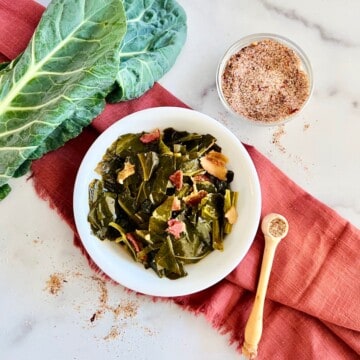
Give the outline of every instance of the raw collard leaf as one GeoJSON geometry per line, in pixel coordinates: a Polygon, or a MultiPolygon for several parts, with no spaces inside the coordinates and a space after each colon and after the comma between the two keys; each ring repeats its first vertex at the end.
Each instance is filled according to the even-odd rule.
{"type": "Polygon", "coordinates": [[[4,184],[4,185],[0,187],[0,200],[4,199],[10,192],[11,190],[10,186],[8,184],[4,184]]]}
{"type": "Polygon", "coordinates": [[[104,99],[115,79],[118,69],[118,50],[126,30],[126,22],[124,9],[121,0],[54,0],[50,4],[43,16],[28,46],[22,55],[0,70],[0,192],[8,192],[7,182],[12,176],[24,173],[32,160],[40,157],[45,153],[62,145],[71,138],[77,136],[86,125],[103,110],[105,103],[104,99]]]}
{"type": "Polygon", "coordinates": [[[127,20],[127,32],[121,46],[120,55],[120,68],[113,91],[109,94],[108,99],[111,102],[117,102],[137,98],[153,86],[153,84],[163,76],[173,65],[181,49],[185,42],[187,29],[186,24],[186,14],[180,5],[174,0],[128,0],[124,2],[127,20]]]}
{"type": "Polygon", "coordinates": [[[3,62],[1,63],[0,64],[0,74],[1,74],[6,71],[7,71],[7,69],[10,63],[8,62],[3,62]]]}

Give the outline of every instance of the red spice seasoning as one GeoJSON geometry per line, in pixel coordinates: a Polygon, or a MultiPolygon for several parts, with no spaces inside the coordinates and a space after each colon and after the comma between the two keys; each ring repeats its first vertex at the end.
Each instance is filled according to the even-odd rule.
{"type": "Polygon", "coordinates": [[[292,115],[300,110],[310,95],[310,84],[308,76],[302,68],[302,64],[298,55],[291,49],[285,45],[272,39],[265,39],[246,46],[230,57],[222,75],[222,91],[225,99],[231,108],[237,113],[252,120],[267,123],[277,122],[292,115]]]}
{"type": "Polygon", "coordinates": [[[63,283],[66,282],[62,274],[58,273],[54,273],[53,275],[52,273],[46,283],[46,287],[45,289],[49,291],[49,293],[53,295],[57,295],[62,288],[63,283]]]}

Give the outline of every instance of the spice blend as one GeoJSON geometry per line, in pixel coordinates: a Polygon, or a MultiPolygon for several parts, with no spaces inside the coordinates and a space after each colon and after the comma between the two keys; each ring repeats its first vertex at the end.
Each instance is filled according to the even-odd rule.
{"type": "Polygon", "coordinates": [[[271,123],[280,121],[298,112],[305,103],[310,94],[310,82],[307,74],[302,68],[302,64],[300,58],[293,50],[277,41],[270,39],[265,39],[251,44],[243,48],[230,57],[222,75],[222,91],[225,99],[231,108],[237,113],[249,119],[265,123],[271,123]]]}
{"type": "Polygon", "coordinates": [[[63,283],[66,282],[66,281],[61,274],[58,273],[54,273],[53,275],[52,273],[46,283],[46,290],[48,290],[50,294],[55,295],[57,295],[62,288],[63,283]]]}
{"type": "Polygon", "coordinates": [[[279,237],[285,234],[287,228],[287,224],[281,219],[279,218],[275,218],[277,219],[274,219],[270,222],[269,231],[271,235],[275,237],[279,237]]]}

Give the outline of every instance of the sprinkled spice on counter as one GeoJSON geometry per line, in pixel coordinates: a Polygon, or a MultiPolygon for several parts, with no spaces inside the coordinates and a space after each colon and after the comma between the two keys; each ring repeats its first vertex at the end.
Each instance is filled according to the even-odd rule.
{"type": "Polygon", "coordinates": [[[109,333],[102,339],[106,340],[113,340],[115,339],[120,335],[118,327],[114,326],[111,327],[113,328],[111,328],[109,333]]]}
{"type": "Polygon", "coordinates": [[[58,293],[62,288],[63,283],[67,281],[63,278],[63,275],[58,273],[54,273],[53,275],[52,273],[46,283],[46,290],[47,290],[53,295],[57,295],[58,293]]]}
{"type": "Polygon", "coordinates": [[[285,154],[286,153],[286,149],[284,145],[281,142],[281,138],[286,134],[285,130],[284,125],[279,125],[276,129],[272,135],[272,142],[280,152],[285,154]]]}
{"type": "Polygon", "coordinates": [[[222,90],[225,99],[233,110],[237,113],[252,120],[268,123],[277,122],[292,115],[300,110],[310,95],[310,84],[308,76],[302,68],[301,60],[293,50],[277,41],[270,39],[266,39],[250,44],[231,56],[225,67],[222,77],[222,90]]]}

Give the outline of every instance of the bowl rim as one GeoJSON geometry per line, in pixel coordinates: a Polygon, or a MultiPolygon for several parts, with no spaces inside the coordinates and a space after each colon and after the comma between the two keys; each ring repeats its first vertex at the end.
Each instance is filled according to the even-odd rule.
{"type": "Polygon", "coordinates": [[[244,121],[255,125],[268,127],[282,125],[299,116],[309,102],[312,96],[314,88],[314,76],[311,63],[308,57],[302,48],[292,40],[282,35],[271,33],[267,33],[255,33],[247,35],[232,43],[227,49],[217,65],[216,76],[216,86],[219,98],[222,104],[228,112],[229,111],[235,117],[244,121]],[[236,112],[228,103],[224,97],[221,84],[222,84],[222,75],[225,67],[230,57],[235,53],[241,49],[256,41],[264,40],[267,39],[271,39],[277,41],[293,50],[298,57],[300,58],[302,66],[308,77],[309,85],[309,94],[302,106],[301,109],[294,114],[281,119],[277,121],[268,122],[259,120],[255,120],[244,116],[236,112]]]}

